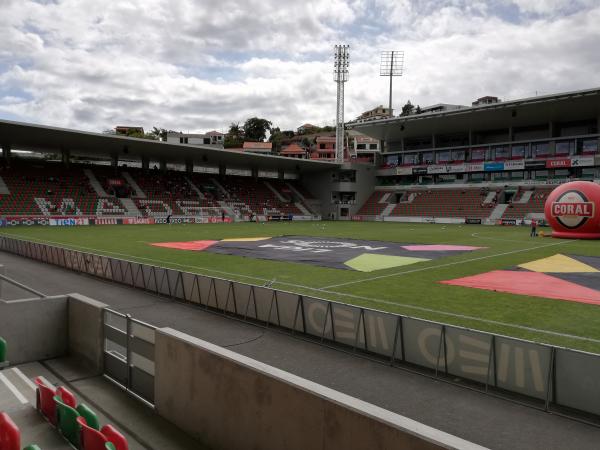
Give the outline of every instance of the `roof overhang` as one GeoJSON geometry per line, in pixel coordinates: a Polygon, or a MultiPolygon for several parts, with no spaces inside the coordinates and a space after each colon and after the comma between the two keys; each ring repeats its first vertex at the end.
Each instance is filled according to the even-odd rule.
{"type": "Polygon", "coordinates": [[[109,134],[96,133],[4,120],[0,120],[0,145],[16,149],[46,152],[68,150],[72,156],[81,156],[93,158],[109,158],[115,155],[123,159],[133,160],[145,157],[155,161],[162,161],[180,163],[190,160],[199,165],[211,166],[224,165],[228,167],[270,170],[282,170],[292,172],[314,172],[332,170],[341,167],[337,163],[325,161],[302,160],[270,155],[263,155],[225,150],[212,147],[169,143],[109,134]]]}
{"type": "Polygon", "coordinates": [[[347,127],[378,139],[390,142],[397,142],[404,138],[429,136],[433,134],[449,134],[469,130],[476,131],[491,130],[511,127],[523,127],[553,122],[582,120],[600,116],[600,88],[528,98],[441,112],[376,120],[365,123],[348,123],[347,127]]]}

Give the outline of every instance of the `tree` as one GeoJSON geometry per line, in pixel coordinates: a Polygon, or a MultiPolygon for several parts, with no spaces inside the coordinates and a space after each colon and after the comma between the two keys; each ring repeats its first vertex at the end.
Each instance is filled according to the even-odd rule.
{"type": "Polygon", "coordinates": [[[270,121],[256,117],[247,119],[243,127],[244,135],[247,140],[258,141],[256,142],[263,141],[266,137],[266,132],[271,130],[272,123],[270,121]]]}
{"type": "Polygon", "coordinates": [[[415,114],[422,114],[422,109],[421,111],[420,105],[417,105],[415,112],[415,114]]]}
{"type": "Polygon", "coordinates": [[[169,131],[163,128],[153,127],[152,131],[148,132],[147,134],[148,138],[156,140],[165,141],[166,141],[167,135],[169,131]]]}
{"type": "Polygon", "coordinates": [[[402,107],[402,111],[400,115],[401,116],[405,116],[410,115],[413,113],[414,107],[410,101],[409,99],[406,104],[402,107]]]}
{"type": "Polygon", "coordinates": [[[279,127],[276,127],[271,129],[271,133],[268,141],[272,143],[272,152],[278,154],[280,153],[282,145],[282,143],[285,138],[285,136],[281,131],[279,127]]]}
{"type": "Polygon", "coordinates": [[[229,130],[225,137],[224,144],[224,148],[237,148],[242,147],[244,138],[244,130],[240,127],[239,123],[233,123],[233,121],[230,125],[229,130]]]}

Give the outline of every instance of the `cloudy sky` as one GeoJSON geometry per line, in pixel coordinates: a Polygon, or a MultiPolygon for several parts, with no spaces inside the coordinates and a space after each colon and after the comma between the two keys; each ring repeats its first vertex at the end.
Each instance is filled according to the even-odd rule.
{"type": "Polygon", "coordinates": [[[485,94],[510,99],[600,86],[600,0],[244,0],[0,0],[0,118],[99,131],[121,124],[151,126],[194,132],[227,129],[229,124],[255,116],[267,118],[283,129],[294,129],[307,122],[319,125],[334,124],[336,88],[332,78],[334,44],[350,44],[350,79],[346,85],[346,120],[354,118],[361,112],[388,101],[388,81],[378,75],[381,50],[405,51],[405,76],[395,79],[394,104],[397,109],[408,100],[423,106],[440,102],[466,104],[485,94]]]}

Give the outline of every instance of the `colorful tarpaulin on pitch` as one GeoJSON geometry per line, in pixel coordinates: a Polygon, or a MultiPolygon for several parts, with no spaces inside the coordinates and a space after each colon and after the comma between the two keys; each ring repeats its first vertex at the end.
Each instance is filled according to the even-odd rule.
{"type": "Polygon", "coordinates": [[[183,250],[192,250],[262,259],[296,262],[335,268],[368,272],[413,264],[471,251],[483,248],[460,245],[444,245],[434,244],[430,245],[334,238],[321,238],[301,236],[234,238],[218,240],[155,243],[150,245],[183,250]]]}
{"type": "Polygon", "coordinates": [[[444,284],[487,290],[585,303],[600,305],[600,257],[556,254],[552,256],[524,263],[508,270],[497,270],[476,275],[440,282],[444,284]]]}

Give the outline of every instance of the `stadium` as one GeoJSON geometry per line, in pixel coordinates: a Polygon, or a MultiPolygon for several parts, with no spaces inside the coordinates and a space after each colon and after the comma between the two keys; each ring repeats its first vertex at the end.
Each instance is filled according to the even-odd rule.
{"type": "MultiPolygon", "coordinates": [[[[438,104],[396,115],[381,106],[350,121],[338,120],[336,131],[312,135],[306,123],[276,155],[269,142],[246,141],[238,147],[223,148],[226,133],[167,133],[159,139],[144,139],[141,127],[117,126],[114,132],[101,133],[0,118],[0,450],[250,449],[591,449],[599,446],[600,424],[600,87],[506,100],[483,96],[469,105],[438,104]]],[[[338,86],[338,118],[344,76],[334,72],[338,86]]]]}

